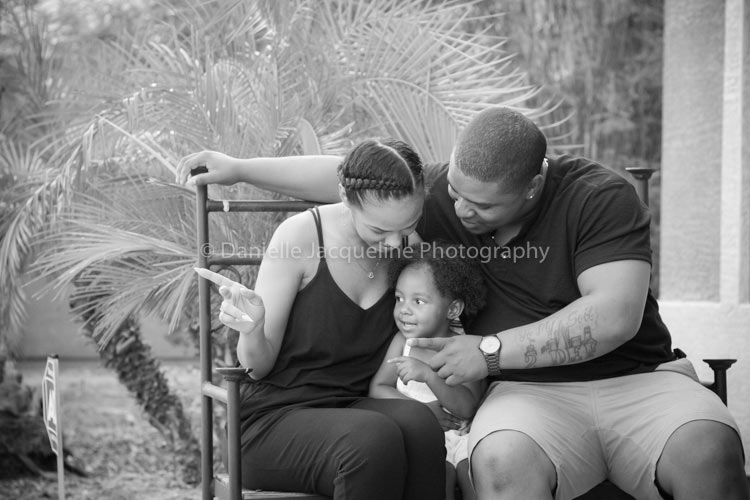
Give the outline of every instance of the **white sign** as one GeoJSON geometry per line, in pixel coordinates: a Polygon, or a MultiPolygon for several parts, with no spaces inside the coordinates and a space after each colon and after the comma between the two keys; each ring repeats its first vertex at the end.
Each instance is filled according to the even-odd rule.
{"type": "Polygon", "coordinates": [[[52,450],[57,455],[61,438],[59,431],[58,413],[59,413],[57,390],[58,359],[49,357],[45,369],[42,387],[43,407],[43,414],[46,427],[52,450]]]}
{"type": "Polygon", "coordinates": [[[44,425],[47,429],[47,434],[50,446],[57,457],[57,498],[60,500],[65,500],[65,479],[63,475],[63,470],[64,466],[63,462],[62,431],[60,425],[60,391],[57,384],[58,364],[57,356],[51,356],[47,358],[47,365],[44,369],[44,377],[42,380],[42,397],[44,420],[44,425]]]}
{"type": "Polygon", "coordinates": [[[58,483],[58,496],[59,500],[64,500],[65,496],[64,489],[64,480],[63,471],[64,467],[63,458],[63,448],[62,435],[60,421],[60,403],[59,390],[57,382],[58,378],[58,358],[55,356],[47,359],[42,385],[43,415],[52,451],[57,455],[58,483]]]}

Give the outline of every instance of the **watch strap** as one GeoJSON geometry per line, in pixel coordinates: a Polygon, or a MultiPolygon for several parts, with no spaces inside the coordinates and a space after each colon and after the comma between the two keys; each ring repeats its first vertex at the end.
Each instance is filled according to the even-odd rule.
{"type": "Polygon", "coordinates": [[[499,357],[499,351],[491,354],[484,353],[485,359],[488,369],[489,376],[499,376],[501,372],[500,368],[499,357]]]}
{"type": "Polygon", "coordinates": [[[489,376],[495,377],[500,375],[501,371],[500,366],[500,352],[502,348],[502,343],[499,338],[495,335],[499,343],[498,349],[494,352],[486,352],[480,349],[485,359],[487,365],[488,371],[489,376]]]}

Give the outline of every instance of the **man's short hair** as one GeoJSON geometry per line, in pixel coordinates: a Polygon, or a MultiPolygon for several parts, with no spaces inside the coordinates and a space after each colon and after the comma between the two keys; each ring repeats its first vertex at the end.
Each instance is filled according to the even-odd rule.
{"type": "Polygon", "coordinates": [[[518,112],[506,107],[492,107],[479,112],[467,125],[459,135],[453,154],[454,165],[465,175],[481,181],[499,182],[505,185],[508,192],[523,189],[541,170],[547,147],[546,138],[539,128],[529,118],[518,112]]]}

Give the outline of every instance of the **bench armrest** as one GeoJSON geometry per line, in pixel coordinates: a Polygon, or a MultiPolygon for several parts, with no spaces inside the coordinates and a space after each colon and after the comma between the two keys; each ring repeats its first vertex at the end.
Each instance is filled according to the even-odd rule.
{"type": "Polygon", "coordinates": [[[703,359],[703,361],[707,363],[714,373],[714,380],[712,384],[708,384],[708,387],[716,393],[726,405],[727,403],[727,384],[726,371],[738,360],[734,359],[703,359]]]}

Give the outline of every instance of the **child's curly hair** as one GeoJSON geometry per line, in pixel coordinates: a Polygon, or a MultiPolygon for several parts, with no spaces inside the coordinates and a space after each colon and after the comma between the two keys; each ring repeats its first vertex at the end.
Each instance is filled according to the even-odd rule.
{"type": "Polygon", "coordinates": [[[461,299],[464,303],[464,315],[473,316],[484,306],[487,292],[485,283],[477,262],[461,257],[462,253],[459,246],[442,243],[421,243],[420,245],[401,250],[399,258],[393,260],[388,270],[388,277],[390,285],[394,289],[400,273],[407,267],[423,265],[430,268],[438,291],[444,296],[453,299],[461,299]]]}

